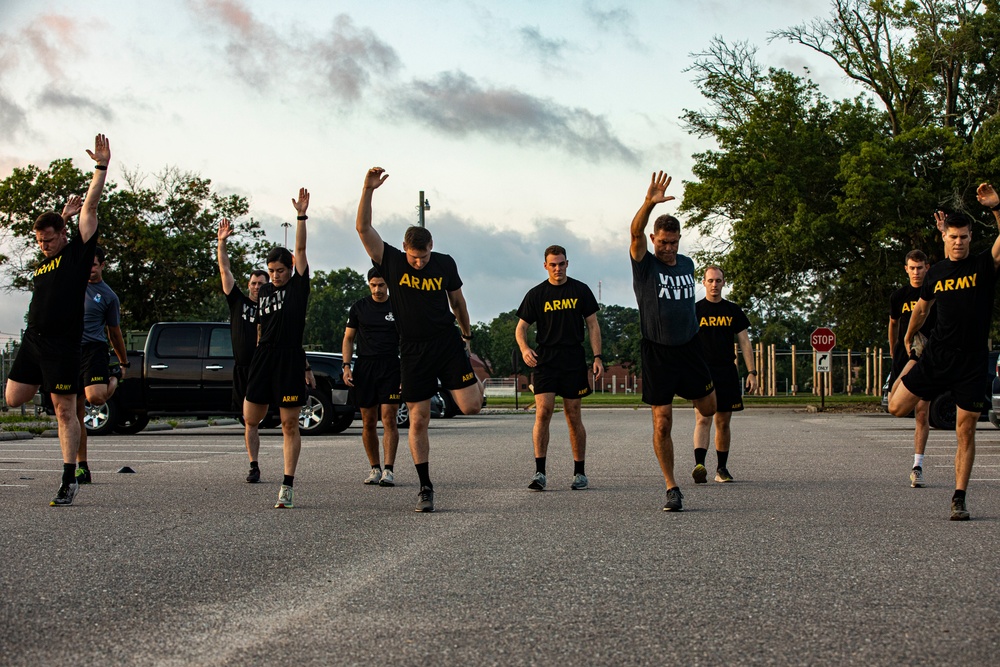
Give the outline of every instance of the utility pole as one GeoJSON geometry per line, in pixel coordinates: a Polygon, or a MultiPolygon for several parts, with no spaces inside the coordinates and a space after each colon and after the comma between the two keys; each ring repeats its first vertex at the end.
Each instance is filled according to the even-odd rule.
{"type": "Polygon", "coordinates": [[[281,225],[284,229],[284,247],[287,248],[287,239],[288,229],[291,225],[290,223],[286,221],[281,225]]]}
{"type": "Polygon", "coordinates": [[[424,191],[419,191],[418,207],[416,207],[418,211],[418,226],[425,227],[425,211],[431,210],[429,202],[425,197],[424,191]]]}

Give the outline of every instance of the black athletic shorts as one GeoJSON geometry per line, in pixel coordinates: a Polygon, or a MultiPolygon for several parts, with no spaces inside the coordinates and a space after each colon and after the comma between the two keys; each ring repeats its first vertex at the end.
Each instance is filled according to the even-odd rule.
{"type": "Polygon", "coordinates": [[[354,405],[358,408],[369,408],[384,404],[400,404],[400,361],[398,357],[375,357],[373,358],[358,358],[353,366],[353,387],[354,405]]]}
{"type": "Polygon", "coordinates": [[[925,400],[931,400],[941,393],[952,391],[957,407],[970,412],[980,412],[989,405],[990,401],[986,394],[987,378],[987,351],[970,354],[957,349],[947,349],[937,350],[929,343],[915,366],[902,379],[903,385],[912,393],[925,400]]]}
{"type": "Polygon", "coordinates": [[[684,344],[675,346],[661,345],[645,339],[641,340],[642,380],[643,384],[642,397],[643,402],[650,405],[671,405],[675,394],[689,400],[696,400],[707,396],[712,393],[714,387],[709,369],[704,360],[700,341],[696,338],[684,344]]]}
{"type": "Polygon", "coordinates": [[[575,346],[539,348],[536,352],[539,361],[533,372],[533,394],[553,393],[565,399],[580,399],[592,393],[587,364],[584,349],[579,344],[575,346]]]}
{"type": "Polygon", "coordinates": [[[232,396],[233,408],[238,412],[242,413],[244,400],[246,396],[250,369],[250,365],[235,365],[233,369],[233,389],[232,396]]]}
{"type": "Polygon", "coordinates": [[[94,385],[107,384],[110,377],[110,355],[107,343],[87,342],[81,346],[81,369],[79,390],[81,394],[85,387],[94,385]]]}
{"type": "Polygon", "coordinates": [[[717,407],[717,412],[738,412],[744,409],[742,398],[742,385],[738,370],[734,363],[728,363],[721,366],[710,366],[709,368],[716,393],[717,407]]]}
{"type": "Polygon", "coordinates": [[[406,402],[417,402],[429,399],[438,392],[438,379],[443,389],[453,390],[475,385],[477,381],[467,350],[456,327],[446,335],[437,340],[400,342],[400,367],[402,392],[401,399],[406,402]]]}
{"type": "Polygon", "coordinates": [[[52,394],[76,395],[80,391],[81,349],[79,340],[67,340],[42,336],[29,330],[24,335],[19,349],[8,374],[8,379],[28,385],[38,385],[42,392],[52,394]]]}
{"type": "Polygon", "coordinates": [[[305,368],[306,364],[304,352],[301,348],[280,348],[267,345],[259,345],[256,349],[250,367],[245,398],[252,403],[263,405],[274,405],[279,407],[298,407],[305,404],[306,398],[305,368]]]}

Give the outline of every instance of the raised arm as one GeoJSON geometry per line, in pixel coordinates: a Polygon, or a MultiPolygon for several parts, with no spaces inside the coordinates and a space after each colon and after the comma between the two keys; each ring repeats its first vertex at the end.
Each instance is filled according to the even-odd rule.
{"type": "Polygon", "coordinates": [[[748,330],[745,329],[737,334],[737,341],[739,346],[748,372],[746,385],[747,393],[752,394],[756,392],[758,384],[758,379],[756,374],[754,353],[752,343],[749,336],[748,330]],[[752,370],[755,374],[750,374],[752,370]]]}
{"type": "Polygon", "coordinates": [[[384,250],[384,242],[372,225],[372,198],[374,190],[381,186],[389,176],[379,167],[373,167],[366,173],[362,195],[359,204],[356,221],[356,228],[362,243],[369,257],[377,264],[381,264],[384,250]]]}
{"type": "Polygon", "coordinates": [[[630,229],[631,239],[630,250],[631,258],[640,262],[647,252],[647,244],[645,230],[652,212],[657,204],[676,199],[674,197],[665,195],[665,191],[672,179],[661,171],[653,173],[650,185],[643,203],[633,218],[630,229]]]}
{"type": "Polygon", "coordinates": [[[93,152],[87,150],[88,155],[95,161],[95,165],[92,179],[80,213],[79,224],[79,233],[82,241],[87,242],[96,233],[98,224],[97,210],[107,175],[107,169],[111,156],[110,143],[104,134],[98,134],[95,139],[95,148],[93,152]]]}
{"type": "Polygon", "coordinates": [[[467,344],[471,337],[471,322],[467,307],[467,303],[460,287],[459,289],[448,292],[448,297],[451,309],[457,320],[461,333],[467,344]]]}
{"type": "Polygon", "coordinates": [[[232,274],[227,249],[227,240],[233,231],[233,227],[228,219],[224,218],[219,222],[217,248],[217,257],[221,278],[223,290],[227,296],[231,293],[235,284],[235,280],[232,274]]]}
{"type": "Polygon", "coordinates": [[[342,347],[342,355],[343,377],[345,384],[350,387],[354,387],[353,380],[353,374],[351,364],[354,351],[354,345],[357,329],[350,327],[346,327],[342,347]]]}
{"type": "MultiPolygon", "coordinates": [[[[984,183],[977,188],[977,198],[981,204],[991,210],[1000,229],[1000,198],[994,189],[990,184],[984,183]]],[[[992,247],[992,254],[994,261],[995,268],[1000,268],[1000,234],[999,234],[992,247]]]]}
{"type": "Polygon", "coordinates": [[[300,188],[298,200],[292,199],[293,205],[297,212],[297,218],[294,254],[294,267],[299,276],[304,275],[308,268],[308,263],[306,253],[306,245],[307,235],[306,228],[307,212],[310,196],[308,191],[304,188],[300,188]]]}

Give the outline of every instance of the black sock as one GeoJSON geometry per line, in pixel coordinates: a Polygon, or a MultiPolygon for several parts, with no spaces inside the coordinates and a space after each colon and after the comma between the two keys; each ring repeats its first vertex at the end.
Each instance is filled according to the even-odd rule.
{"type": "Polygon", "coordinates": [[[64,463],[63,468],[62,483],[67,485],[73,483],[75,480],[76,463],[64,463]]]}
{"type": "Polygon", "coordinates": [[[694,450],[696,465],[704,465],[706,460],[707,450],[706,448],[695,448],[694,450]]]}
{"type": "Polygon", "coordinates": [[[89,471],[89,467],[87,461],[80,461],[77,463],[77,467],[84,470],[89,471]]]}
{"type": "Polygon", "coordinates": [[[536,473],[545,474],[546,468],[546,457],[535,457],[536,473]]]}
{"type": "Polygon", "coordinates": [[[585,460],[578,461],[574,460],[574,475],[580,474],[581,475],[585,475],[585,460]]]}
{"type": "Polygon", "coordinates": [[[953,496],[952,500],[958,499],[962,499],[964,500],[966,496],[966,491],[964,490],[960,490],[956,489],[953,496]]]}
{"type": "Polygon", "coordinates": [[[252,461],[251,460],[250,465],[251,470],[256,469],[259,467],[258,462],[256,461],[252,461]]]}
{"type": "Polygon", "coordinates": [[[386,464],[384,467],[385,470],[389,471],[393,471],[393,467],[395,467],[391,464],[386,464]]]}
{"type": "Polygon", "coordinates": [[[421,464],[415,464],[416,472],[417,472],[421,488],[433,489],[433,485],[430,481],[429,474],[429,461],[421,464]]]}
{"type": "Polygon", "coordinates": [[[716,450],[717,457],[718,461],[718,469],[725,469],[727,465],[728,458],[729,452],[716,450]]]}
{"type": "Polygon", "coordinates": [[[282,485],[292,487],[293,485],[294,476],[285,474],[283,477],[282,485]]]}

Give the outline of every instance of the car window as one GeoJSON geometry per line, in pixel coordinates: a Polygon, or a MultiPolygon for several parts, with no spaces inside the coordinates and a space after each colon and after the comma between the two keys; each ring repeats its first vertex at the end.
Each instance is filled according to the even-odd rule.
{"type": "Polygon", "coordinates": [[[212,357],[233,358],[232,340],[229,328],[223,327],[213,327],[210,332],[209,347],[208,357],[212,357]]]}
{"type": "Polygon", "coordinates": [[[199,354],[199,348],[201,328],[196,326],[180,326],[176,327],[167,327],[162,329],[158,338],[156,348],[156,355],[161,358],[197,358],[199,354]]]}

